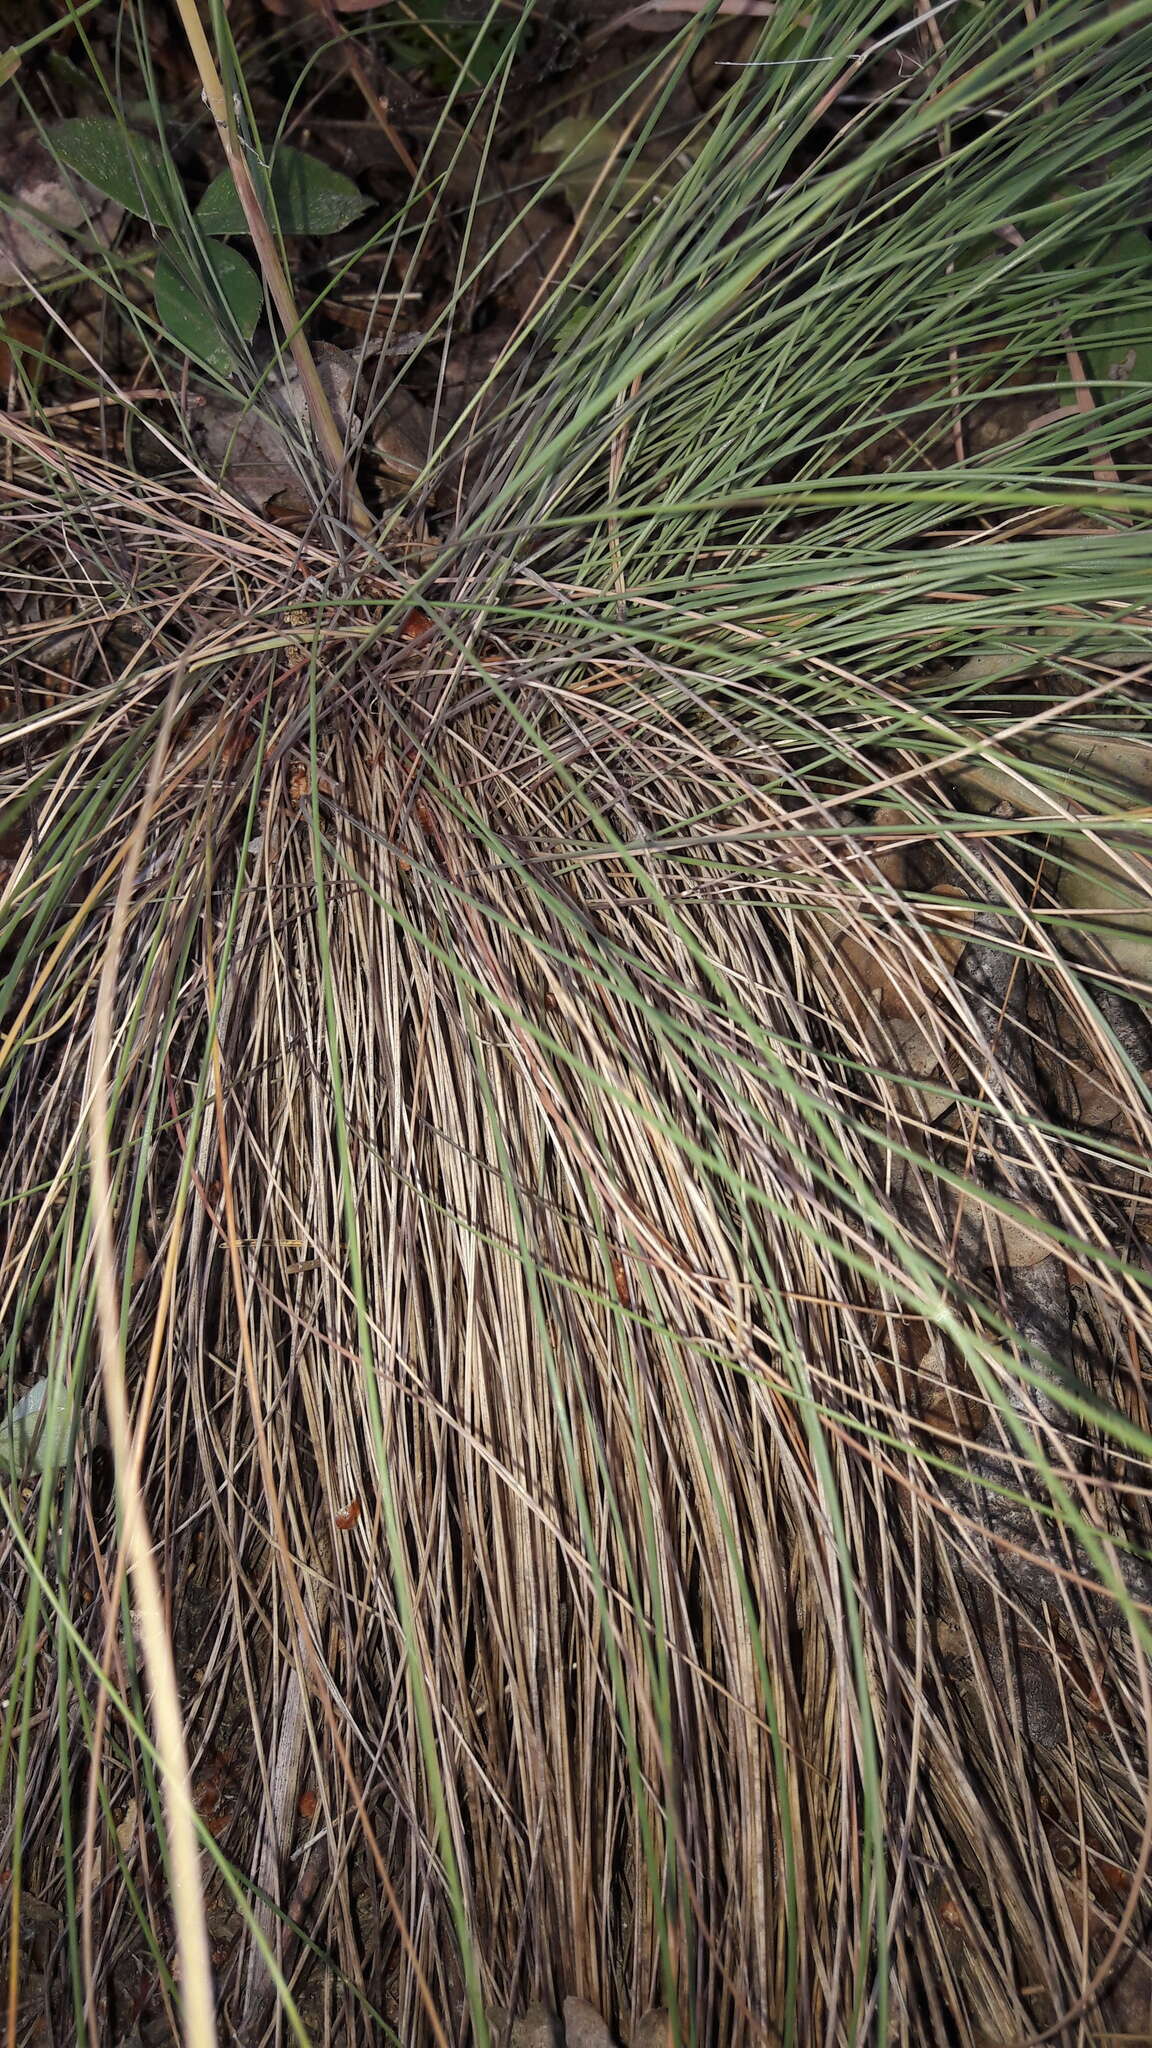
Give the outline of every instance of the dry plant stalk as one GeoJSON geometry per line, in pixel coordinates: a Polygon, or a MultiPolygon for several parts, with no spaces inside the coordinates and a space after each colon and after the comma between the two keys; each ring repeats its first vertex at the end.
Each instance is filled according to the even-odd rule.
{"type": "MultiPolygon", "coordinates": [[[[114,994],[131,903],[163,773],[183,672],[178,666],[168,693],[138,819],[117,884],[108,943],[93,1010],[89,1126],[93,1198],[93,1230],[104,1401],[123,1506],[123,1551],[150,1689],[172,1869],[171,1891],[183,2009],[183,2038],[188,2048],[212,2048],[217,2039],[211,1967],[179,1689],[165,1613],[165,1599],[140,1486],[143,1436],[134,1438],[130,1420],[122,1352],[116,1248],[116,1222],[109,1149],[114,994]]],[[[91,1985],[90,1890],[84,1887],[86,1973],[91,1985]]],[[[96,1772],[90,1787],[87,1839],[95,1840],[96,1772]]],[[[9,2001],[9,2038],[16,2038],[16,2015],[9,2001]]]]}

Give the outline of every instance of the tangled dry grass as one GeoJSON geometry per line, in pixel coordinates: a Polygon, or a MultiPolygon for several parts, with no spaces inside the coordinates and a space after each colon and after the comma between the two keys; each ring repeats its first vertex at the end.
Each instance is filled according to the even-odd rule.
{"type": "Polygon", "coordinates": [[[60,1864],[61,1827],[90,1859],[91,1997],[113,2039],[129,1998],[117,1954],[169,1923],[130,1614],[108,1610],[117,1538],[99,1494],[85,1130],[95,995],[120,875],[160,733],[164,748],[116,977],[111,1135],[127,1383],[171,1623],[201,1816],[233,1866],[256,1880],[246,1929],[218,1878],[210,1883],[221,2007],[235,2036],[256,2039],[271,2020],[272,1985],[253,1928],[304,1984],[315,2038],[378,2038],[373,2008],[404,2042],[460,2039],[466,2010],[581,1992],[628,2034],[650,2005],[674,2000],[687,2039],[769,2040],[788,2011],[794,2039],[1024,2040],[1107,2004],[1122,2024],[1147,1996],[1141,1918],[1148,1859],[1148,1657],[1138,1611],[1148,1521],[1139,1433],[1146,1429],[1148,1057],[1140,1012],[1055,949],[1018,831],[958,812],[945,780],[888,742],[845,806],[820,767],[822,733],[844,748],[845,681],[810,671],[803,752],[772,690],[707,694],[686,667],[564,647],[528,625],[520,648],[406,610],[400,581],[353,584],[258,521],[121,483],[94,455],[35,440],[18,440],[9,543],[48,603],[13,645],[27,679],[8,785],[36,792],[8,873],[7,1304],[22,1303],[24,1362],[55,1358],[79,1404],[63,1498],[33,1489],[5,1538],[9,1589],[33,1568],[35,1628],[12,1601],[4,1656],[32,1707],[19,1827],[49,2006],[76,1869],[60,1864]],[[45,476],[65,465],[72,497],[66,530],[44,521],[45,476]],[[88,1745],[99,1687],[109,1699],[83,1845],[88,1745]],[[1120,1602],[1088,1593],[1111,1559],[1120,1602]]]}
{"type": "MultiPolygon", "coordinates": [[[[854,44],[832,89],[788,55],[690,102],[696,27],[645,73],[642,110],[595,174],[639,227],[580,198],[552,271],[470,399],[404,501],[365,542],[341,533],[314,449],[296,449],[315,514],[302,535],[241,504],[180,437],[182,392],[71,354],[100,395],[4,414],[3,596],[11,614],[0,751],[0,1201],[5,1224],[0,1914],[11,2041],[208,2039],[485,2044],[536,2001],[588,2000],[631,2045],[653,2007],[692,2048],[1098,2042],[1152,2030],[1148,1183],[1152,1138],[1148,859],[1147,382],[1089,369],[1103,287],[1117,321],[1147,307],[1124,234],[1147,158],[1136,7],[1088,17],[1056,0],[1048,10],[908,18],[904,61],[831,9],[854,44]],[[641,155],[666,88],[676,180],[641,155]],[[202,1890],[210,1969],[188,1970],[202,1890]],[[179,1862],[191,1801],[203,1884],[179,1862]]],[[[446,390],[451,327],[494,249],[471,251],[449,180],[452,301],[425,348],[423,419],[446,390]]],[[[371,370],[384,413],[416,358],[400,349],[371,370]]],[[[435,213],[413,185],[419,249],[435,213]]]]}

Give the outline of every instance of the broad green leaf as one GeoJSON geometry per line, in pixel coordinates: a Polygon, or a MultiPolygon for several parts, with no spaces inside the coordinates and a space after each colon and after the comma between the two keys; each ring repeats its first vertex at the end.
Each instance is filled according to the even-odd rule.
{"type": "MultiPolygon", "coordinates": [[[[1072,336],[1092,383],[1109,387],[1152,382],[1152,242],[1141,228],[1133,228],[1109,235],[1101,232],[1078,240],[1074,236],[1051,255],[1048,262],[1060,269],[1065,281],[1078,270],[1096,280],[1094,310],[1078,321],[1072,336]]],[[[1072,384],[1071,369],[1065,364],[1059,380],[1067,389],[1072,384]]]]}
{"type": "Polygon", "coordinates": [[[56,156],[68,168],[130,212],[155,224],[169,221],[172,213],[168,168],[164,152],[156,140],[136,134],[111,117],[87,116],[63,121],[48,132],[56,156]]]}
{"type": "MultiPolygon", "coordinates": [[[[321,161],[283,145],[275,152],[268,175],[276,222],[285,234],[325,234],[339,231],[363,212],[369,203],[350,180],[321,161]]],[[[198,224],[207,233],[219,235],[247,232],[247,224],[231,171],[225,171],[210,184],[195,212],[198,224]]]]}
{"type": "Polygon", "coordinates": [[[623,214],[672,190],[695,151],[686,149],[671,163],[664,155],[651,163],[633,158],[623,131],[598,118],[569,116],[556,123],[536,146],[541,154],[565,159],[557,170],[557,181],[571,209],[578,213],[598,185],[615,212],[623,214]]]}
{"type": "Polygon", "coordinates": [[[30,1473],[51,1475],[59,1465],[66,1445],[71,1419],[71,1401],[67,1386],[60,1380],[53,1381],[49,1397],[50,1380],[44,1376],[15,1403],[0,1426],[0,1468],[18,1479],[30,1473]]]}
{"type": "Polygon", "coordinates": [[[1127,311],[1117,311],[1105,300],[1101,307],[1101,317],[1084,336],[1084,352],[1090,374],[1098,383],[1111,384],[1152,381],[1152,245],[1142,229],[1132,229],[1116,237],[1109,252],[1110,264],[1114,266],[1118,281],[1127,284],[1139,283],[1142,288],[1142,302],[1128,304],[1127,311]]]}
{"type": "Polygon", "coordinates": [[[248,262],[236,251],[221,242],[207,240],[203,249],[207,275],[194,276],[188,259],[171,243],[161,250],[155,267],[154,290],[157,315],[172,340],[185,352],[216,369],[227,370],[235,359],[228,338],[228,325],[222,318],[221,301],[245,340],[253,333],[264,302],[260,280],[248,262]]]}
{"type": "Polygon", "coordinates": [[[567,157],[573,170],[589,167],[599,168],[616,147],[618,142],[617,131],[600,118],[568,116],[556,123],[537,144],[539,153],[567,157]]]}
{"type": "MultiPolygon", "coordinates": [[[[392,11],[381,29],[391,62],[402,70],[420,69],[437,88],[446,91],[458,87],[475,89],[489,83],[521,31],[523,22],[513,16],[482,28],[477,23],[461,20],[457,0],[418,0],[417,6],[405,9],[402,23],[392,11]]],[[[347,11],[347,0],[341,0],[341,11],[347,11]]]]}
{"type": "Polygon", "coordinates": [[[1143,332],[1137,332],[1134,324],[1115,323],[1111,333],[1095,338],[1086,352],[1087,364],[1094,381],[1110,387],[1152,383],[1152,323],[1145,320],[1143,332]]]}

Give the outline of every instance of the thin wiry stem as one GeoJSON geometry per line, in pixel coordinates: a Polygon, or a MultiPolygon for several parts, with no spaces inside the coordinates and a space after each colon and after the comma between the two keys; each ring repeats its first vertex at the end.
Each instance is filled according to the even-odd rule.
{"type": "MultiPolygon", "coordinates": [[[[212,1974],[183,1719],[164,1596],[138,1473],[138,1447],[134,1444],[126,1389],[117,1280],[116,1232],[109,1141],[114,1003],[122,949],[126,938],[133,895],[160,786],[179,693],[179,670],[168,694],[137,822],[119,879],[107,947],[93,1011],[89,1133],[92,1180],[92,1224],[104,1397],[121,1501],[123,1543],[133,1595],[135,1617],[150,1687],[158,1757],[162,1774],[171,1866],[171,1893],[179,1958],[184,2040],[193,2048],[209,2048],[217,2041],[212,1974]]],[[[87,1974],[92,1981],[91,1942],[86,1939],[87,1974]]],[[[10,2013],[9,2035],[15,2036],[15,2015],[10,2013]]]]}

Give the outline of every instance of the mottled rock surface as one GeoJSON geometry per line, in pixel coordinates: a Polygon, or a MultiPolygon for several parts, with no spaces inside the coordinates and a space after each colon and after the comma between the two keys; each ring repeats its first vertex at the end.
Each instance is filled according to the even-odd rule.
{"type": "Polygon", "coordinates": [[[672,2028],[667,2010],[660,2008],[649,2012],[641,2021],[632,2039],[632,2048],[671,2048],[672,2038],[672,2028]]]}
{"type": "Polygon", "coordinates": [[[565,2048],[615,2048],[613,2038],[600,2014],[589,2004],[581,1999],[570,1997],[564,2000],[565,2048]]]}
{"type": "Polygon", "coordinates": [[[514,2024],[511,2036],[511,2048],[564,2048],[564,2028],[558,2015],[543,2004],[537,2001],[514,2024]]]}

